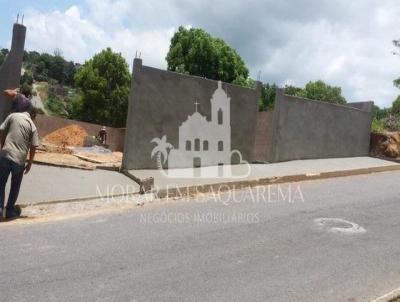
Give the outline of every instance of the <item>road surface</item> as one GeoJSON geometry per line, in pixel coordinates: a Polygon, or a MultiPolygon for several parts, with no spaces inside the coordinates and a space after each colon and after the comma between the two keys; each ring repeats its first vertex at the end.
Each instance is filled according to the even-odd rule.
{"type": "Polygon", "coordinates": [[[400,286],[400,172],[377,174],[298,183],[279,187],[261,188],[216,196],[200,197],[195,200],[158,203],[117,214],[103,214],[92,217],[42,223],[0,225],[0,273],[0,301],[262,301],[367,301],[400,286]],[[318,218],[340,218],[356,224],[353,229],[346,223],[335,224],[318,218]],[[334,227],[346,227],[341,233],[334,227]],[[324,226],[318,225],[322,221],[327,222],[324,226]]]}

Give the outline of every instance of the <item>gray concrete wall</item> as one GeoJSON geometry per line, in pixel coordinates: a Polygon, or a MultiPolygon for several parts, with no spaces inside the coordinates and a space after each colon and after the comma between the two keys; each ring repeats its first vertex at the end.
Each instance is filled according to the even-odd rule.
{"type": "Polygon", "coordinates": [[[363,111],[370,112],[372,112],[374,104],[374,102],[372,101],[368,101],[366,102],[354,102],[345,104],[345,106],[359,109],[363,111]]]}
{"type": "MultiPolygon", "coordinates": [[[[167,136],[167,141],[177,148],[179,136],[178,128],[196,110],[195,102],[199,103],[197,112],[211,120],[211,108],[210,99],[218,85],[217,81],[160,70],[142,65],[142,60],[135,59],[134,63],[125,139],[123,165],[123,169],[156,169],[156,160],[151,158],[151,153],[155,145],[150,141],[154,138],[161,138],[163,134],[167,136]]],[[[245,160],[252,161],[258,100],[261,92],[261,83],[257,84],[257,89],[250,89],[224,83],[221,85],[231,99],[230,113],[231,117],[231,150],[236,149],[241,152],[245,160]]]]}
{"type": "Polygon", "coordinates": [[[26,31],[26,27],[20,24],[14,24],[13,30],[12,43],[10,51],[0,68],[0,122],[3,122],[6,117],[7,117],[11,110],[11,102],[4,97],[3,91],[6,89],[14,89],[20,87],[20,82],[22,63],[24,50],[26,31]]]}
{"type": "Polygon", "coordinates": [[[272,127],[274,111],[263,111],[257,113],[257,117],[255,137],[254,151],[253,162],[267,162],[270,160],[271,156],[270,152],[272,143],[272,127]]]}
{"type": "Polygon", "coordinates": [[[372,118],[371,108],[373,107],[369,101],[364,104],[359,103],[354,106],[347,104],[346,106],[316,101],[285,95],[282,90],[279,90],[276,97],[272,130],[272,142],[270,152],[272,161],[276,162],[300,159],[325,158],[367,156],[369,151],[371,122],[372,118]]]}

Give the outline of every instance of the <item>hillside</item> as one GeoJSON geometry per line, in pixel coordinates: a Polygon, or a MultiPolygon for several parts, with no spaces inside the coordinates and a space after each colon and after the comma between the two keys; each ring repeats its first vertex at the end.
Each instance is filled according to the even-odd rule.
{"type": "Polygon", "coordinates": [[[41,54],[35,51],[24,51],[23,66],[21,81],[21,91],[31,91],[33,104],[38,108],[41,113],[48,115],[64,117],[68,117],[68,105],[77,95],[77,90],[75,89],[74,78],[75,74],[80,65],[70,61],[66,61],[62,56],[61,51],[55,51],[53,55],[45,53],[41,54]]]}

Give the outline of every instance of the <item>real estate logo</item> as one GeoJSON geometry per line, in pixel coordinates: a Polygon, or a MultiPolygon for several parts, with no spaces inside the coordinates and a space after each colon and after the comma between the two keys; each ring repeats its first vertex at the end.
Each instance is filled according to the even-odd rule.
{"type": "Polygon", "coordinates": [[[150,142],[156,144],[151,154],[152,158],[156,157],[157,163],[157,168],[161,170],[165,176],[179,178],[240,178],[247,177],[250,173],[250,166],[248,162],[243,159],[240,150],[231,150],[230,103],[231,99],[222,87],[222,83],[219,81],[218,86],[211,98],[211,120],[209,121],[197,111],[199,103],[195,101],[195,112],[184,121],[179,128],[179,144],[177,149],[167,141],[167,136],[165,135],[161,138],[155,138],[150,142]],[[233,158],[238,165],[232,165],[233,158]],[[167,164],[168,170],[162,167],[167,164]]]}

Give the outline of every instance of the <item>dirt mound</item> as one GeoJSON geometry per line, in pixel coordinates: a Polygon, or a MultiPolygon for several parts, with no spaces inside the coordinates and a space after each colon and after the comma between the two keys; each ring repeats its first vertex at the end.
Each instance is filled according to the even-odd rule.
{"type": "Polygon", "coordinates": [[[84,128],[78,125],[73,124],[69,126],[59,129],[47,135],[43,138],[45,142],[51,144],[64,147],[67,146],[71,146],[75,147],[84,145],[85,138],[89,135],[84,128]]]}
{"type": "Polygon", "coordinates": [[[385,133],[371,133],[371,155],[376,156],[382,156],[394,158],[400,158],[400,132],[389,132],[385,133]]]}

